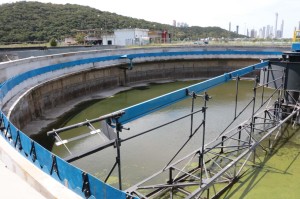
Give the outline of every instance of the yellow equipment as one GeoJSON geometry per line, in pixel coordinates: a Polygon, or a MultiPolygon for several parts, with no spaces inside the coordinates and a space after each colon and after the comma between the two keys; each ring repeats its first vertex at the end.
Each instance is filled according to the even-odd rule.
{"type": "Polygon", "coordinates": [[[300,42],[300,30],[296,30],[294,31],[293,42],[300,42]]]}

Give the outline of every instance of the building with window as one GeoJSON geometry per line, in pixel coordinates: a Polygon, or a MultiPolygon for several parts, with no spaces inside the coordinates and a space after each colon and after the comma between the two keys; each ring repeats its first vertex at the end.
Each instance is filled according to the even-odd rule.
{"type": "Polygon", "coordinates": [[[144,45],[149,44],[149,36],[148,34],[149,30],[147,29],[140,29],[137,28],[133,29],[118,29],[114,30],[115,40],[115,45],[125,46],[134,45],[144,45]]]}
{"type": "Polygon", "coordinates": [[[115,35],[114,34],[111,34],[107,35],[103,35],[102,37],[103,45],[116,45],[115,42],[115,35]]]}
{"type": "MultiPolygon", "coordinates": [[[[140,45],[145,45],[149,44],[150,40],[149,35],[149,30],[147,29],[140,29],[136,28],[134,29],[118,29],[114,30],[114,34],[104,34],[101,30],[101,32],[93,30],[94,31],[88,30],[77,30],[77,34],[78,32],[84,35],[84,44],[87,45],[117,45],[121,46],[140,45]]],[[[65,43],[70,44],[68,45],[76,44],[76,43],[75,39],[70,37],[65,39],[65,43]]],[[[166,41],[166,38],[163,38],[162,36],[164,32],[160,31],[159,30],[159,34],[157,36],[159,41],[166,41]]]]}
{"type": "Polygon", "coordinates": [[[171,34],[169,34],[165,29],[164,31],[158,30],[152,30],[154,31],[149,31],[148,36],[149,34],[150,43],[171,43],[171,34]]]}

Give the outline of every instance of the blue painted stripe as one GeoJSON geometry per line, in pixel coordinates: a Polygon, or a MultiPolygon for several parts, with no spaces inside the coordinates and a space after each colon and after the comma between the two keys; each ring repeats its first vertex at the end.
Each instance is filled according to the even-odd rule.
{"type": "Polygon", "coordinates": [[[272,51],[181,51],[177,52],[165,52],[151,53],[147,53],[131,54],[127,55],[127,58],[132,59],[136,58],[149,57],[171,56],[175,56],[200,55],[273,55],[278,56],[282,55],[282,52],[272,51]]]}
{"type": "Polygon", "coordinates": [[[129,107],[122,110],[126,113],[119,118],[119,122],[124,124],[139,118],[177,102],[185,99],[190,97],[186,95],[186,89],[190,92],[200,93],[205,91],[209,89],[224,83],[230,80],[234,77],[240,77],[244,75],[254,71],[254,70],[262,68],[269,65],[269,61],[265,62],[246,67],[229,73],[226,73],[217,77],[183,88],[155,98],[129,107]]]}
{"type": "MultiPolygon", "coordinates": [[[[68,62],[52,65],[47,66],[26,72],[22,74],[16,76],[4,82],[0,86],[1,92],[0,99],[2,99],[11,89],[27,79],[49,72],[84,64],[88,64],[90,63],[107,61],[118,60],[125,55],[113,55],[115,56],[110,56],[91,58],[68,62]]],[[[272,51],[180,51],[178,52],[169,52],[147,53],[131,54],[127,55],[127,58],[132,59],[136,58],[149,57],[175,56],[194,55],[269,55],[273,55],[277,56],[282,55],[282,52],[272,51]]]]}

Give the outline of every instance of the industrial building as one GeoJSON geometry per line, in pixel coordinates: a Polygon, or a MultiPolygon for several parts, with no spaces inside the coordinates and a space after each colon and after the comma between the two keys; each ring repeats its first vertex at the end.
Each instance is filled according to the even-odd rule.
{"type": "Polygon", "coordinates": [[[149,30],[147,29],[140,29],[137,28],[133,29],[118,29],[114,30],[115,41],[115,45],[125,46],[134,45],[145,45],[149,43],[149,38],[148,34],[149,30]]]}
{"type": "MultiPolygon", "coordinates": [[[[132,29],[116,29],[113,34],[109,34],[95,31],[91,33],[89,31],[85,31],[81,30],[80,33],[85,33],[86,35],[84,38],[84,42],[85,44],[96,45],[117,45],[121,46],[140,45],[144,45],[149,44],[150,39],[149,38],[149,30],[147,29],[141,29],[136,28],[132,29]]],[[[69,37],[65,39],[65,43],[71,45],[77,44],[76,43],[75,38],[69,37]]],[[[159,35],[159,40],[167,41],[167,37],[162,34],[159,35]]],[[[166,32],[165,30],[163,33],[166,32]]]]}

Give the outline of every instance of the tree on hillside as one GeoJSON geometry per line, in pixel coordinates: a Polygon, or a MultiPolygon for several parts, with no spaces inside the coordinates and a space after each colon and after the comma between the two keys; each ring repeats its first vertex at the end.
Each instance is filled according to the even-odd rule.
{"type": "Polygon", "coordinates": [[[84,44],[84,40],[85,34],[83,33],[77,33],[75,37],[75,41],[79,44],[84,44]]]}
{"type": "Polygon", "coordinates": [[[54,38],[52,38],[49,43],[50,43],[50,46],[53,47],[57,46],[57,40],[54,38]]]}
{"type": "MultiPolygon", "coordinates": [[[[104,12],[90,7],[70,4],[61,5],[57,4],[34,2],[21,1],[14,3],[0,4],[0,42],[16,42],[39,41],[50,41],[51,38],[63,39],[65,37],[74,36],[72,30],[101,29],[101,28],[107,32],[113,32],[114,29],[130,28],[139,28],[153,30],[166,30],[173,35],[174,39],[183,39],[188,38],[193,39],[207,37],[240,37],[242,36],[217,27],[198,27],[194,26],[190,27],[175,27],[170,25],[151,22],[145,20],[122,16],[114,13],[104,12]]],[[[82,39],[78,41],[82,43],[82,39]]]]}

